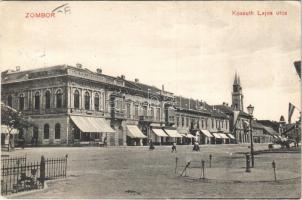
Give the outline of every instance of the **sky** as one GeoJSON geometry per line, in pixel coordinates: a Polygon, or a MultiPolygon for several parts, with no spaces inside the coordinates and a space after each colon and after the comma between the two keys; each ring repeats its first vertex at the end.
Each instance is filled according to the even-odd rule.
{"type": "MultiPolygon", "coordinates": [[[[301,59],[301,30],[300,3],[295,1],[264,1],[256,2],[252,1],[244,2],[209,1],[205,2],[198,1],[130,2],[83,2],[74,1],[70,2],[0,2],[0,70],[13,69],[18,65],[23,70],[45,67],[61,64],[75,65],[80,62],[84,67],[94,71],[98,68],[102,68],[104,74],[115,76],[125,75],[129,81],[138,78],[140,82],[161,88],[163,84],[165,89],[175,94],[205,101],[210,104],[221,104],[225,102],[231,103],[231,94],[235,71],[239,74],[243,90],[245,109],[250,103],[255,107],[254,116],[258,119],[268,119],[278,121],[282,114],[287,118],[289,101],[301,109],[301,84],[294,68],[293,62],[301,59]],[[53,18],[26,18],[27,13],[49,12],[66,3],[68,12],[57,12],[53,18]],[[254,15],[249,16],[233,15],[233,13],[253,11],[254,15]],[[272,16],[257,15],[265,11],[274,12],[272,16]],[[287,15],[275,15],[279,11],[287,12],[287,15]]],[[[292,120],[296,120],[299,113],[296,109],[292,120]]]]}

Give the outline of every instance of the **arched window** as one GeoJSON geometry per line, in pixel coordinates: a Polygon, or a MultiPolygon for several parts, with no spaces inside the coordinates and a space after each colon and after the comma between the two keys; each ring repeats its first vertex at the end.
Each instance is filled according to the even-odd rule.
{"type": "Polygon", "coordinates": [[[103,91],[101,94],[101,96],[100,100],[101,104],[100,103],[101,110],[104,110],[105,108],[105,95],[103,91]]]}
{"type": "Polygon", "coordinates": [[[19,110],[23,111],[24,109],[24,94],[20,94],[19,99],[19,110]]]}
{"type": "Polygon", "coordinates": [[[50,91],[46,91],[45,96],[45,109],[50,109],[50,97],[51,99],[50,91]]]}
{"type": "Polygon", "coordinates": [[[90,109],[90,96],[88,92],[86,92],[85,95],[85,109],[88,110],[90,109]]]}
{"type": "Polygon", "coordinates": [[[94,100],[94,106],[96,111],[99,111],[99,96],[96,92],[94,100]]]}
{"type": "Polygon", "coordinates": [[[8,106],[12,107],[12,96],[10,94],[8,97],[8,106]]]}
{"type": "Polygon", "coordinates": [[[56,107],[58,108],[62,108],[62,91],[60,90],[59,89],[56,93],[56,107]]]}
{"type": "Polygon", "coordinates": [[[40,93],[38,92],[35,93],[34,104],[34,108],[37,110],[41,109],[40,108],[40,93]]]}
{"type": "Polygon", "coordinates": [[[61,127],[59,123],[58,123],[56,124],[55,125],[55,139],[60,139],[60,131],[61,127]]]}
{"type": "Polygon", "coordinates": [[[49,139],[49,126],[50,125],[46,124],[44,126],[44,139],[49,139]]]}
{"type": "Polygon", "coordinates": [[[80,105],[79,99],[80,101],[79,97],[79,93],[77,89],[74,93],[74,108],[80,109],[79,108],[79,103],[80,105]]]}

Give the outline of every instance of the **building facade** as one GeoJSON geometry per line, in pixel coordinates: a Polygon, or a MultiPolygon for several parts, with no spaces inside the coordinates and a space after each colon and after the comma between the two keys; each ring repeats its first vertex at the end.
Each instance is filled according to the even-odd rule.
{"type": "Polygon", "coordinates": [[[24,71],[7,71],[2,73],[2,101],[6,104],[24,113],[37,126],[31,130],[21,130],[27,132],[25,141],[29,142],[34,139],[38,141],[38,144],[70,144],[78,141],[82,142],[89,141],[96,139],[102,141],[106,140],[107,144],[112,145],[141,144],[146,141],[145,136],[131,138],[128,133],[130,125],[137,126],[147,137],[150,132],[150,128],[148,128],[151,123],[165,123],[165,110],[172,106],[173,102],[173,97],[172,93],[139,83],[138,79],[132,82],[125,80],[125,76],[117,77],[113,77],[102,74],[99,68],[96,73],[84,68],[80,65],[75,67],[63,65],[46,68],[24,71]],[[102,127],[97,126],[102,123],[102,127]]]}
{"type": "MultiPolygon", "coordinates": [[[[197,142],[204,144],[236,143],[236,139],[241,142],[247,142],[248,138],[239,133],[243,127],[243,122],[238,122],[236,132],[232,133],[233,127],[232,114],[226,112],[218,106],[212,106],[203,101],[174,95],[173,93],[142,83],[137,78],[133,81],[127,80],[124,75],[116,77],[105,75],[100,68],[94,72],[82,67],[79,63],[75,66],[63,65],[24,71],[2,71],[2,91],[1,95],[3,103],[20,111],[37,126],[27,130],[19,130],[24,134],[27,143],[37,143],[41,145],[58,145],[89,144],[93,142],[111,145],[146,145],[151,141],[156,145],[176,143],[181,144],[190,144],[197,142]]],[[[243,96],[239,78],[236,74],[234,83],[240,90],[238,99],[238,92],[233,91],[234,103],[240,99],[239,107],[243,106],[243,96]]],[[[246,117],[241,110],[241,118],[246,117]]]]}

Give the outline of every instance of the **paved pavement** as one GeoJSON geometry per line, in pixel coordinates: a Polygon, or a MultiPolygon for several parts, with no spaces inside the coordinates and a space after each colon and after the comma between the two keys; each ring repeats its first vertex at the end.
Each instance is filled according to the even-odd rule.
{"type": "MultiPolygon", "coordinates": [[[[21,194],[13,198],[224,198],[299,198],[301,194],[300,161],[300,154],[279,153],[275,154],[261,154],[255,156],[255,167],[249,175],[245,171],[245,155],[241,152],[250,152],[248,145],[203,145],[200,152],[192,152],[192,146],[177,146],[177,153],[171,153],[171,147],[164,146],[158,147],[150,152],[147,147],[112,147],[108,148],[84,147],[71,148],[67,147],[51,148],[32,148],[11,152],[10,155],[22,155],[27,154],[28,160],[39,160],[41,156],[50,157],[69,155],[68,166],[68,178],[65,180],[47,183],[49,187],[45,190],[29,194],[21,194]],[[208,179],[204,181],[196,180],[200,175],[200,160],[206,160],[206,174],[208,179]],[[188,161],[192,162],[186,178],[179,175],[188,161]],[[274,182],[271,165],[274,159],[277,165],[277,175],[278,181],[274,182]],[[212,155],[211,170],[209,166],[209,157],[210,153],[212,155]],[[175,173],[176,156],[177,158],[177,173],[175,173]]],[[[267,149],[267,144],[261,145],[256,143],[255,150],[267,149]]]]}

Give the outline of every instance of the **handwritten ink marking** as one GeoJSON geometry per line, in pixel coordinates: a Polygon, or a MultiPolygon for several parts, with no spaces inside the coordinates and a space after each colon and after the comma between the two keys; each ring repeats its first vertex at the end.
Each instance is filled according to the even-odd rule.
{"type": "Polygon", "coordinates": [[[52,13],[58,13],[67,14],[71,12],[70,8],[68,3],[67,3],[65,4],[64,4],[60,6],[59,6],[52,10],[52,13]]]}

